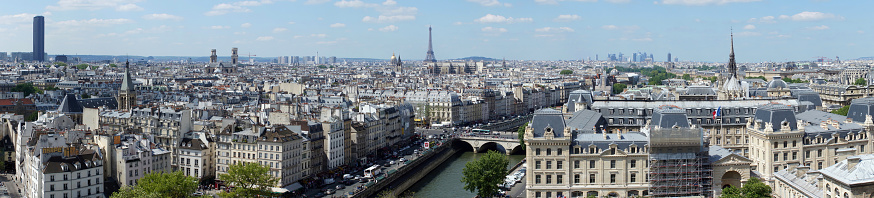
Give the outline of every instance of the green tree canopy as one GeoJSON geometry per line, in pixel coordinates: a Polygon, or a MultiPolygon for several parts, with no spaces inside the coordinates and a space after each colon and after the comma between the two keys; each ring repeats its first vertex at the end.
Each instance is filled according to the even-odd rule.
{"type": "Polygon", "coordinates": [[[39,88],[34,87],[32,83],[20,83],[22,84],[18,84],[10,90],[13,92],[23,92],[25,97],[26,97],[34,93],[42,93],[42,90],[38,89],[39,88]]]}
{"type": "Polygon", "coordinates": [[[464,184],[464,189],[472,192],[476,192],[479,197],[491,197],[499,191],[498,186],[497,185],[502,183],[508,171],[507,168],[509,161],[505,155],[498,152],[490,150],[477,160],[468,162],[463,170],[463,176],[461,180],[464,184]]]}
{"type": "Polygon", "coordinates": [[[786,79],[781,79],[784,81],[788,83],[808,83],[809,81],[799,79],[785,78],[786,79]]]}
{"type": "Polygon", "coordinates": [[[720,198],[767,198],[771,197],[772,190],[769,186],[765,184],[758,178],[752,177],[740,189],[734,187],[730,187],[723,190],[720,198]]]}
{"type": "Polygon", "coordinates": [[[687,80],[694,80],[692,79],[690,74],[683,74],[682,77],[682,79],[687,80]]]}
{"type": "Polygon", "coordinates": [[[854,85],[860,85],[862,86],[867,85],[867,81],[863,78],[858,78],[857,80],[856,78],[854,85]]]}
{"type": "Polygon", "coordinates": [[[522,150],[525,150],[524,136],[525,130],[527,127],[529,123],[527,122],[520,126],[517,131],[518,137],[520,144],[522,150]]]}
{"type": "Polygon", "coordinates": [[[326,65],[320,65],[317,67],[323,69],[328,68],[326,65]]]}
{"type": "Polygon", "coordinates": [[[745,79],[759,79],[764,80],[768,81],[767,80],[764,76],[758,76],[754,77],[745,77],[745,79]]]}
{"type": "Polygon", "coordinates": [[[183,198],[192,197],[192,194],[196,191],[198,184],[196,178],[186,176],[180,171],[170,173],[154,172],[146,175],[142,178],[138,180],[138,184],[133,187],[125,187],[112,194],[111,198],[122,198],[133,197],[140,198],[163,197],[183,198]]]}
{"type": "Polygon", "coordinates": [[[569,75],[574,73],[573,70],[563,70],[559,72],[561,73],[559,74],[564,75],[569,75]]]}
{"type": "Polygon", "coordinates": [[[269,196],[272,194],[271,187],[276,185],[278,179],[269,174],[270,168],[256,163],[238,163],[230,166],[227,174],[220,174],[218,178],[236,187],[232,191],[220,194],[221,197],[246,197],[269,196]]]}
{"type": "Polygon", "coordinates": [[[77,64],[79,65],[75,65],[75,67],[81,70],[83,70],[87,68],[88,68],[89,65],[87,64],[77,64]]]}
{"type": "Polygon", "coordinates": [[[612,89],[613,94],[618,94],[623,92],[627,86],[627,85],[619,83],[613,85],[613,91],[612,89]]]}
{"type": "Polygon", "coordinates": [[[67,64],[63,62],[56,62],[53,64],[60,66],[67,66],[67,64]]]}
{"type": "Polygon", "coordinates": [[[850,106],[848,104],[847,106],[843,106],[842,108],[835,110],[831,111],[831,113],[840,115],[847,116],[848,112],[850,106]]]}

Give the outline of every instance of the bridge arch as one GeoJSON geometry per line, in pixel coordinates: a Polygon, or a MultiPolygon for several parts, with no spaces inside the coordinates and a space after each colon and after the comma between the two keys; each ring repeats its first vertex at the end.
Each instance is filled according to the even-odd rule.
{"type": "Polygon", "coordinates": [[[508,153],[507,149],[502,145],[498,143],[494,142],[484,142],[486,143],[482,143],[479,147],[475,148],[476,149],[476,153],[485,153],[489,151],[489,150],[493,150],[506,154],[508,153]]]}
{"type": "Polygon", "coordinates": [[[521,145],[517,145],[510,150],[509,150],[508,154],[511,155],[524,155],[526,154],[524,149],[522,147],[524,146],[520,144],[521,145]]]}

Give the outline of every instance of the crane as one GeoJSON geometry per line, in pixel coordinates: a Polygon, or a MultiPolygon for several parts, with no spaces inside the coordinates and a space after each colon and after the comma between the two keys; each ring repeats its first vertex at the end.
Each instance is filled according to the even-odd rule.
{"type": "Polygon", "coordinates": [[[254,63],[253,58],[252,60],[252,56],[258,56],[254,54],[251,54],[249,51],[248,55],[249,61],[250,63],[254,63]]]}

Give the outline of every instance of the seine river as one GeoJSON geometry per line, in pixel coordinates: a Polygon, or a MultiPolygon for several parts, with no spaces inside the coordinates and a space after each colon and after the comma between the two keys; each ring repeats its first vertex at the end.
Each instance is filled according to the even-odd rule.
{"type": "MultiPolygon", "coordinates": [[[[451,198],[462,198],[466,197],[471,198],[477,195],[472,192],[464,190],[461,180],[464,167],[467,162],[478,159],[483,154],[475,154],[471,152],[456,153],[452,158],[448,159],[421,180],[407,190],[414,192],[417,197],[433,197],[440,198],[444,197],[451,198]]],[[[525,157],[524,155],[510,155],[508,169],[511,168],[525,157]]]]}

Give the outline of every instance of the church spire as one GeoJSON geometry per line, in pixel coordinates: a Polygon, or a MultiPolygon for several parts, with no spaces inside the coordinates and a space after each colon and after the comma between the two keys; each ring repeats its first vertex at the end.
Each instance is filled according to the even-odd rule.
{"type": "Polygon", "coordinates": [[[126,61],[125,66],[125,72],[123,78],[122,85],[121,83],[120,91],[130,91],[134,90],[134,86],[132,82],[131,75],[129,69],[130,68],[129,61],[126,61]]]}
{"type": "Polygon", "coordinates": [[[729,58],[728,69],[731,74],[731,77],[737,78],[737,69],[733,44],[733,29],[730,35],[731,41],[730,53],[729,58]]]}

